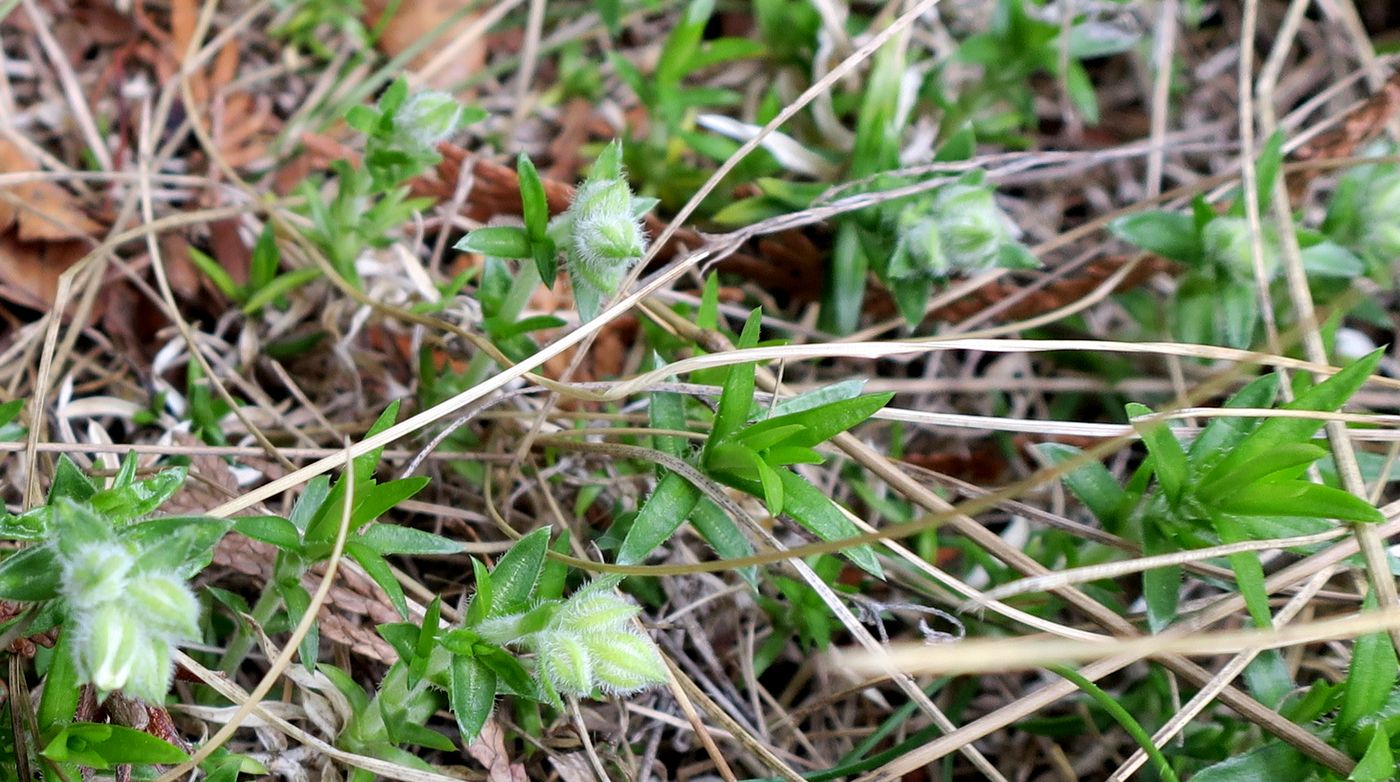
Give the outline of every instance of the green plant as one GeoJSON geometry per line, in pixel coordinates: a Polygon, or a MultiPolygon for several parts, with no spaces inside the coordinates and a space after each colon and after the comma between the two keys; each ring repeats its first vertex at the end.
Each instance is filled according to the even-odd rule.
{"type": "Polygon", "coordinates": [[[471,743],[489,718],[499,695],[563,709],[562,695],[588,697],[601,694],[628,694],[666,681],[666,669],[652,643],[631,624],[640,608],[616,593],[617,579],[598,579],[562,599],[565,568],[546,562],[550,532],[542,528],[522,538],[489,570],[473,559],[476,588],[460,625],[442,626],[440,602],[431,603],[421,624],[401,623],[380,626],[380,633],[397,651],[400,659],[390,668],[372,699],[337,672],[332,678],[356,706],[356,717],[341,736],[342,747],[421,766],[423,762],[396,748],[401,742],[451,750],[452,744],[422,725],[444,699],[455,716],[463,742],[471,743]]]}
{"type": "MultiPolygon", "coordinates": [[[[89,478],[68,457],[60,457],[46,502],[20,514],[0,513],[0,538],[29,545],[0,562],[0,598],[24,608],[9,613],[4,625],[11,638],[56,631],[59,636],[45,674],[43,695],[35,714],[38,733],[26,739],[57,774],[76,770],[79,765],[103,770],[117,764],[172,763],[186,759],[183,751],[153,736],[123,725],[75,722],[81,690],[90,684],[100,702],[117,691],[158,706],[164,701],[172,672],[172,653],[175,645],[200,640],[200,608],[187,582],[210,562],[213,548],[229,529],[228,522],[204,517],[149,517],[185,483],[186,470],[176,466],[139,480],[136,454],[130,454],[105,486],[89,478]]],[[[2,760],[14,774],[14,754],[2,760]]]]}
{"type": "Polygon", "coordinates": [[[1120,53],[1133,47],[1137,38],[1077,14],[1065,38],[1061,24],[1057,20],[1037,18],[1044,9],[1037,0],[998,0],[988,29],[963,39],[954,57],[959,61],[983,67],[983,79],[943,106],[953,122],[975,121],[980,133],[989,137],[1037,124],[1032,85],[1034,75],[1045,72],[1063,81],[1073,106],[1089,124],[1099,123],[1098,101],[1094,86],[1082,61],[1120,53]]]}
{"type": "MultiPolygon", "coordinates": [[[[1114,234],[1142,248],[1183,264],[1186,268],[1168,314],[1171,332],[1183,341],[1246,348],[1254,344],[1261,323],[1259,293],[1256,285],[1251,230],[1242,198],[1236,198],[1228,211],[1219,214],[1201,198],[1196,198],[1190,214],[1162,211],[1143,212],[1118,218],[1110,226],[1114,234]]],[[[1295,231],[1305,272],[1314,280],[1349,279],[1365,272],[1365,264],[1351,251],[1317,231],[1297,226],[1295,231]]],[[[1258,164],[1258,197],[1261,213],[1267,210],[1282,162],[1282,135],[1275,135],[1261,152],[1258,164]]],[[[1277,230],[1271,223],[1261,226],[1261,265],[1266,278],[1263,283],[1282,292],[1281,247],[1277,230]]],[[[1275,310],[1287,313],[1288,307],[1279,305],[1275,310]]]]}
{"type": "Polygon", "coordinates": [[[440,158],[433,147],[462,126],[486,116],[479,110],[468,110],[443,92],[427,91],[410,94],[406,80],[398,79],[385,90],[376,108],[360,105],[352,107],[346,116],[346,123],[367,136],[363,164],[357,167],[344,160],[333,162],[335,190],[328,203],[321,195],[322,183],[310,180],[303,182],[300,189],[311,224],[305,235],[323,252],[338,275],[355,285],[360,281],[355,264],[364,249],[389,245],[394,231],[431,203],[429,199],[411,198],[407,181],[435,164],[440,158]]]}
{"type": "MultiPolygon", "coordinates": [[[[558,255],[563,254],[577,309],[583,321],[594,319],[605,302],[617,293],[628,272],[645,255],[646,241],[640,219],[655,206],[655,199],[634,197],[622,171],[622,146],[615,141],[603,151],[566,211],[550,221],[542,183],[532,163],[523,154],[518,161],[525,227],[498,226],[476,229],[456,244],[456,249],[480,253],[489,257],[533,260],[537,277],[521,277],[525,294],[541,279],[551,286],[557,274],[558,255]]],[[[496,314],[495,328],[520,333],[514,320],[524,299],[516,305],[496,314]]]]}
{"type": "MultiPolygon", "coordinates": [[[[819,390],[792,399],[766,410],[757,409],[754,401],[755,365],[741,364],[728,368],[708,439],[693,465],[708,478],[762,499],[772,515],[784,514],[825,541],[855,536],[859,531],[832,500],[790,468],[796,464],[820,464],[824,459],[814,448],[868,418],[892,399],[892,394],[858,396],[859,389],[845,386],[819,390]]],[[[618,555],[620,563],[638,562],[664,541],[700,506],[701,490],[683,475],[667,470],[656,489],[642,505],[618,555]]],[[[883,573],[871,547],[864,545],[848,548],[842,553],[857,566],[878,577],[883,573]]],[[[758,345],[759,311],[752,312],[737,343],[741,349],[758,345]]],[[[727,526],[717,525],[709,540],[719,549],[716,540],[733,536],[727,526]]]]}

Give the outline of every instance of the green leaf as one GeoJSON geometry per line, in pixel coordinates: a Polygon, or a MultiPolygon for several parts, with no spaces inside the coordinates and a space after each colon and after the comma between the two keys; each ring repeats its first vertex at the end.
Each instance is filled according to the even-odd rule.
{"type": "Polygon", "coordinates": [[[1313,779],[1317,766],[1298,751],[1280,741],[1272,741],[1262,746],[1205,768],[1190,778],[1192,782],[1302,782],[1313,779]]]}
{"type": "Polygon", "coordinates": [[[0,563],[0,599],[24,602],[51,600],[59,595],[61,569],[55,551],[49,546],[32,546],[12,554],[0,563]]]}
{"type": "Polygon", "coordinates": [[[594,163],[588,177],[589,180],[613,180],[622,178],[622,146],[620,140],[614,140],[603,149],[594,163]]]}
{"type": "Polygon", "coordinates": [[[450,670],[449,705],[455,716],[464,744],[471,744],[479,734],[494,706],[497,684],[497,674],[475,658],[464,655],[453,655],[450,670]]]}
{"type": "Polygon", "coordinates": [[[298,288],[320,277],[322,272],[317,267],[304,267],[289,271],[276,277],[249,295],[242,308],[243,314],[254,314],[270,303],[298,288]]]}
{"type": "MultiPolygon", "coordinates": [[[[1297,418],[1271,417],[1262,423],[1207,474],[1200,483],[1207,485],[1286,443],[1306,442],[1324,426],[1325,421],[1297,418]]],[[[1284,405],[1282,409],[1329,411],[1336,411],[1361,387],[1374,370],[1385,350],[1379,349],[1367,356],[1357,360],[1330,378],[1299,394],[1292,403],[1284,405]]]]}
{"type": "Polygon", "coordinates": [[[784,505],[784,497],[783,480],[780,474],[787,475],[793,474],[785,470],[777,471],[754,453],[753,462],[758,474],[762,489],[765,503],[772,515],[777,516],[782,513],[784,505]]]}
{"type": "Polygon", "coordinates": [[[304,533],[320,512],[331,490],[329,476],[320,475],[307,482],[304,490],[294,506],[289,519],[297,529],[304,533]]]}
{"type": "Polygon", "coordinates": [[[492,671],[496,677],[498,690],[503,690],[511,694],[534,699],[538,694],[538,689],[533,678],[515,656],[500,647],[485,643],[477,643],[474,648],[474,657],[492,671]]]}
{"type": "Polygon", "coordinates": [[[492,226],[477,229],[468,234],[454,246],[456,250],[500,258],[527,259],[532,258],[530,238],[525,229],[511,226],[492,226]]]}
{"type": "Polygon", "coordinates": [[[275,516],[249,516],[236,518],[234,522],[234,530],[248,538],[267,543],[287,551],[296,552],[301,548],[301,533],[291,521],[275,516]]]}
{"type": "Polygon", "coordinates": [[[719,285],[717,273],[711,272],[705,279],[700,305],[696,317],[696,323],[699,328],[712,331],[718,329],[718,307],[719,285]]]}
{"type": "MultiPolygon", "coordinates": [[[[796,474],[787,470],[778,470],[784,493],[784,513],[823,540],[833,541],[858,535],[859,530],[826,495],[796,474]]],[[[868,544],[845,548],[842,553],[854,564],[877,578],[883,578],[883,570],[874,552],[868,544]]]]}
{"type": "Polygon", "coordinates": [[[173,571],[185,579],[193,578],[212,562],[214,548],[232,526],[232,520],[193,516],[189,517],[161,517],[135,524],[121,532],[121,539],[137,548],[140,553],[140,567],[148,571],[163,570],[173,571]]]}
{"type": "Polygon", "coordinates": [[[345,552],[364,569],[366,573],[386,594],[391,604],[403,618],[409,617],[408,608],[404,592],[386,560],[375,550],[358,542],[352,541],[346,543],[345,552]]]}
{"type": "Polygon", "coordinates": [[[463,623],[465,627],[474,627],[492,615],[492,611],[494,604],[494,592],[491,573],[480,561],[473,556],[471,560],[475,585],[463,623]]]}
{"type": "MultiPolygon", "coordinates": [[[[1381,632],[1358,637],[1354,643],[1340,709],[1337,718],[1337,728],[1341,735],[1349,735],[1363,721],[1381,712],[1396,684],[1398,670],[1396,653],[1389,634],[1381,632]]],[[[1374,611],[1377,605],[1373,592],[1365,599],[1364,610],[1374,611]]]]}
{"type": "MultiPolygon", "coordinates": [[[[1178,613],[1180,587],[1182,582],[1182,567],[1173,565],[1145,570],[1142,575],[1143,595],[1147,608],[1148,627],[1154,633],[1161,632],[1175,621],[1178,613]]],[[[1179,546],[1153,523],[1145,522],[1143,530],[1144,553],[1149,556],[1179,552],[1179,546]]]]}
{"type": "MultiPolygon", "coordinates": [[[[298,582],[289,580],[277,583],[278,590],[282,597],[289,619],[293,625],[297,625],[310,609],[310,595],[298,582]]],[[[319,655],[319,633],[318,626],[314,621],[298,648],[299,657],[303,666],[314,673],[319,655]]]]}
{"type": "MultiPolygon", "coordinates": [[[[737,433],[747,420],[753,403],[755,368],[754,363],[744,363],[731,366],[724,385],[712,427],[711,434],[706,443],[704,460],[708,462],[708,457],[713,445],[737,433]]],[[[754,309],[748,317],[737,345],[741,350],[757,345],[762,310],[754,309]]]]}
{"type": "Polygon", "coordinates": [[[280,252],[271,223],[267,223],[260,234],[254,246],[250,263],[248,287],[252,290],[257,291],[268,285],[276,277],[281,259],[280,252]]]}
{"type": "Polygon", "coordinates": [[[1247,516],[1285,516],[1308,517],[1367,523],[1380,523],[1384,521],[1383,514],[1367,502],[1343,490],[1302,480],[1297,481],[1261,482],[1222,492],[1216,506],[1221,512],[1247,516]]]}
{"type": "Polygon", "coordinates": [[[1383,723],[1376,725],[1366,752],[1347,778],[1351,782],[1382,782],[1396,779],[1397,768],[1391,748],[1389,735],[1383,723]]]}
{"type": "Polygon", "coordinates": [[[186,479],[189,470],[185,466],[165,470],[150,478],[121,487],[97,492],[89,501],[94,509],[118,522],[123,522],[150,514],[178,491],[186,479]]]}
{"type": "Polygon", "coordinates": [[[692,512],[700,498],[700,491],[679,474],[668,472],[640,508],[617,554],[616,561],[620,564],[636,564],[642,562],[650,553],[667,540],[692,512]]]}
{"type": "MultiPolygon", "coordinates": [[[[1187,474],[1187,462],[1186,453],[1164,420],[1155,422],[1134,423],[1134,427],[1140,434],[1153,460],[1154,472],[1169,502],[1174,506],[1179,502],[1186,484],[1187,474]]],[[[1151,409],[1138,403],[1128,403],[1125,408],[1127,415],[1132,418],[1152,415],[1151,409]]]]}
{"type": "Polygon", "coordinates": [[[1261,213],[1268,209],[1271,203],[1275,185],[1283,164],[1283,144],[1285,140],[1283,131],[1277,130],[1267,140],[1259,151],[1256,167],[1256,179],[1258,190],[1258,202],[1261,213]]]}
{"type": "MultiPolygon", "coordinates": [[[[692,512],[689,520],[693,527],[721,558],[728,560],[749,556],[753,553],[752,545],[732,519],[718,506],[711,501],[702,497],[692,512]]],[[[757,588],[757,568],[752,566],[739,569],[739,573],[752,587],[757,588]]]]}
{"type": "Polygon", "coordinates": [[[1303,473],[1310,464],[1326,456],[1327,450],[1311,443],[1286,443],[1234,471],[1200,487],[1196,493],[1203,503],[1212,504],[1223,495],[1260,481],[1276,481],[1295,478],[1303,473]]]}
{"type": "Polygon", "coordinates": [[[769,417],[776,417],[810,410],[829,404],[858,398],[867,381],[863,378],[852,378],[847,380],[805,392],[778,403],[769,411],[769,417]]]}
{"type": "Polygon", "coordinates": [[[704,30],[714,9],[714,0],[691,0],[682,17],[677,23],[665,42],[657,62],[654,77],[657,83],[664,87],[678,84],[685,76],[695,53],[703,36],[704,30]]]}
{"type": "MultiPolygon", "coordinates": [[[[1191,444],[1188,455],[1194,477],[1198,479],[1211,469],[1240,443],[1259,423],[1258,418],[1222,417],[1213,418],[1191,444]]],[[[1268,373],[1253,380],[1224,402],[1224,408],[1265,408],[1271,405],[1277,393],[1279,375],[1268,373]]]]}
{"type": "Polygon", "coordinates": [[[436,595],[426,608],[424,617],[413,649],[414,653],[407,672],[410,687],[415,686],[426,674],[439,629],[442,599],[440,595],[436,595]]]}
{"type": "Polygon", "coordinates": [[[222,266],[211,257],[196,248],[190,247],[188,251],[191,262],[215,285],[224,296],[233,301],[240,301],[243,297],[243,291],[222,266]]]}
{"type": "Polygon", "coordinates": [[[549,529],[545,527],[536,530],[518,540],[500,559],[490,573],[494,597],[490,616],[500,616],[518,612],[528,606],[540,578],[549,542],[549,529]]]}
{"type": "Polygon", "coordinates": [[[1204,248],[1193,217],[1173,212],[1154,211],[1137,213],[1117,218],[1110,223],[1110,230],[1114,235],[1143,249],[1173,260],[1194,265],[1199,263],[1204,253],[1204,248]]]}
{"type": "Polygon", "coordinates": [[[788,440],[786,444],[814,447],[863,422],[887,404],[893,397],[894,393],[880,393],[821,405],[810,409],[770,418],[748,428],[738,436],[746,441],[760,433],[798,424],[802,432],[788,440]]]}
{"type": "Polygon", "coordinates": [[[149,733],[119,725],[78,722],[68,725],[51,740],[41,754],[45,757],[56,762],[78,763],[95,769],[104,770],[121,764],[175,764],[188,760],[188,755],[178,748],[149,733]]]}
{"type": "MultiPolygon", "coordinates": [[[[1068,489],[1084,504],[1107,531],[1115,532],[1119,529],[1121,511],[1126,495],[1116,479],[1100,462],[1090,460],[1083,462],[1060,478],[1068,489]]],[[[1081,456],[1083,452],[1072,446],[1056,443],[1041,443],[1032,447],[1052,465],[1061,465],[1081,456]]]]}
{"type": "Polygon", "coordinates": [[[395,554],[420,555],[424,556],[457,554],[461,552],[462,546],[459,542],[425,531],[389,523],[378,523],[369,527],[358,538],[359,542],[382,555],[395,554]]]}
{"type": "Polygon", "coordinates": [[[517,167],[524,220],[528,237],[533,244],[545,240],[549,219],[549,209],[544,187],[534,164],[526,154],[522,153],[518,156],[517,167]]]}

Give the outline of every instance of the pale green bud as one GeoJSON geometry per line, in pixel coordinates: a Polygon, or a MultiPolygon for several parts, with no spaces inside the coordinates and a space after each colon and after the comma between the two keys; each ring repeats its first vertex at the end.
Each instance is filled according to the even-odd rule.
{"type": "Polygon", "coordinates": [[[173,673],[172,646],[167,640],[155,637],[147,637],[144,651],[133,667],[126,685],[122,688],[123,692],[153,704],[160,704],[167,694],[173,673]]]}
{"type": "Polygon", "coordinates": [[[556,690],[563,693],[585,695],[591,693],[593,688],[593,666],[589,651],[579,639],[564,631],[547,634],[538,651],[541,668],[556,690]]]}
{"type": "Polygon", "coordinates": [[[117,602],[108,602],[89,612],[79,612],[74,618],[78,636],[75,650],[80,679],[93,684],[100,693],[104,694],[123,688],[131,676],[134,667],[148,648],[149,638],[117,602]]]}
{"type": "Polygon", "coordinates": [[[200,609],[196,598],[184,581],[170,574],[141,574],[131,580],[126,591],[132,613],[140,617],[152,634],[168,639],[191,639],[199,637],[199,624],[200,609]]]}
{"type": "Polygon", "coordinates": [[[665,682],[667,677],[665,666],[652,642],[638,633],[623,630],[586,636],[584,642],[593,662],[593,673],[597,686],[612,694],[627,694],[665,682]]]}
{"type": "Polygon", "coordinates": [[[616,292],[627,272],[645,253],[645,240],[640,223],[632,214],[632,196],[629,186],[623,179],[586,182],[579,190],[571,207],[573,251],[570,258],[576,272],[601,292],[611,295],[616,292]]]}
{"type": "Polygon", "coordinates": [[[77,610],[87,610],[121,597],[126,589],[128,577],[135,561],[131,553],[121,544],[114,542],[80,544],[63,559],[61,578],[62,592],[70,608],[77,610]]]}
{"type": "MultiPolygon", "coordinates": [[[[1251,233],[1249,224],[1244,218],[1230,217],[1216,217],[1205,226],[1202,236],[1206,257],[1215,263],[1233,277],[1240,280],[1251,280],[1255,277],[1251,233]]],[[[1262,258],[1264,270],[1268,281],[1277,276],[1280,260],[1277,235],[1265,229],[1262,242],[1262,258]]]]}
{"type": "Polygon", "coordinates": [[[414,94],[403,103],[394,117],[395,132],[411,146],[423,149],[430,149],[451,135],[459,127],[464,107],[449,94],[431,90],[414,94]]]}
{"type": "Polygon", "coordinates": [[[954,184],[939,190],[935,196],[935,206],[940,222],[940,237],[943,249],[948,257],[948,264],[959,269],[977,269],[989,267],[994,263],[1002,243],[1010,240],[1004,218],[989,188],[977,185],[954,184]]]}
{"type": "Polygon", "coordinates": [[[610,591],[584,589],[576,593],[565,602],[558,619],[560,626],[574,633],[583,634],[623,629],[631,619],[640,612],[640,607],[610,591]]]}

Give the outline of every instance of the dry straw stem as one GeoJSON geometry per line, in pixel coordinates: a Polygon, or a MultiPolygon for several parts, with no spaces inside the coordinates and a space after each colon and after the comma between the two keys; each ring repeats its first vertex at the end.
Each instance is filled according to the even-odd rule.
{"type": "Polygon", "coordinates": [[[1400,609],[1387,609],[1281,628],[1205,633],[1169,632],[1149,637],[1123,638],[1104,643],[1045,637],[966,641],[937,645],[895,644],[882,653],[849,652],[840,654],[840,663],[866,674],[880,675],[892,667],[912,674],[940,674],[955,675],[1027,670],[1068,662],[1095,662],[1119,657],[1139,659],[1169,655],[1204,656],[1238,653],[1353,638],[1400,627],[1400,609]]]}

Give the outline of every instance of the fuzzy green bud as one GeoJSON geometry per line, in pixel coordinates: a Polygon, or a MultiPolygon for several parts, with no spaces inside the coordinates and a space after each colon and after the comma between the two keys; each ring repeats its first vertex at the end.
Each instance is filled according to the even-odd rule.
{"type": "Polygon", "coordinates": [[[991,190],[980,185],[954,184],[938,190],[934,198],[934,208],[940,219],[940,234],[943,248],[953,266],[964,269],[980,269],[992,266],[1002,243],[1010,239],[1003,214],[996,204],[991,190]]]}
{"type": "Polygon", "coordinates": [[[134,557],[123,545],[113,542],[94,542],[77,545],[62,561],[61,583],[63,596],[71,608],[77,610],[88,610],[121,597],[126,589],[129,575],[135,563],[134,557]]]}
{"type": "Polygon", "coordinates": [[[123,688],[127,683],[141,656],[148,651],[149,640],[146,635],[117,602],[108,602],[89,612],[84,612],[75,618],[79,638],[75,648],[77,666],[82,680],[93,684],[100,693],[104,694],[123,688]]]}
{"type": "Polygon", "coordinates": [[[169,642],[162,638],[148,636],[145,640],[145,647],[132,669],[127,683],[122,687],[124,693],[141,699],[149,703],[158,704],[163,701],[168,690],[173,673],[172,648],[169,642]]]}
{"type": "Polygon", "coordinates": [[[539,650],[541,668],[556,690],[562,693],[584,695],[591,693],[593,688],[593,670],[592,659],[588,649],[579,639],[568,633],[551,633],[546,637],[539,650]]]}
{"type": "Polygon", "coordinates": [[[198,638],[200,609],[196,598],[184,581],[170,574],[155,573],[151,574],[142,574],[132,579],[128,587],[126,597],[134,614],[141,617],[152,634],[171,640],[182,640],[198,638]]]}
{"type": "Polygon", "coordinates": [[[395,133],[404,146],[419,149],[430,149],[450,136],[460,125],[463,112],[463,106],[447,93],[429,90],[417,93],[408,98],[397,111],[394,118],[395,133]]]}
{"type": "MultiPolygon", "coordinates": [[[[1252,280],[1255,276],[1251,233],[1248,221],[1243,218],[1231,217],[1216,217],[1203,228],[1202,237],[1206,257],[1231,276],[1239,280],[1252,280]]],[[[1279,247],[1276,234],[1266,228],[1262,238],[1262,261],[1267,281],[1277,277],[1280,261],[1279,247]]]]}
{"type": "Polygon", "coordinates": [[[584,642],[593,663],[593,672],[597,685],[605,691],[617,695],[627,694],[666,682],[666,669],[652,641],[632,631],[616,631],[607,633],[586,636],[584,642]]]}
{"type": "Polygon", "coordinates": [[[580,188],[573,204],[573,254],[571,259],[582,277],[607,295],[615,293],[629,269],[645,252],[645,241],[640,223],[632,214],[632,195],[627,182],[620,180],[589,181],[580,188]]]}

